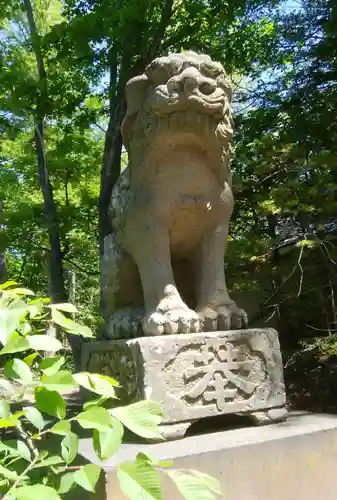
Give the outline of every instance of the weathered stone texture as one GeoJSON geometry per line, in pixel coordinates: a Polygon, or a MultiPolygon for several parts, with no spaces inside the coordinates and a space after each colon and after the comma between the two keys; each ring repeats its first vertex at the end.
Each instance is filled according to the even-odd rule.
{"type": "Polygon", "coordinates": [[[121,340],[94,342],[87,345],[84,354],[84,369],[108,374],[116,378],[127,391],[123,402],[132,402],[142,399],[150,399],[162,404],[165,415],[163,424],[181,424],[191,422],[201,418],[230,413],[254,413],[257,423],[265,423],[285,418],[286,412],[282,410],[271,412],[267,410],[278,408],[283,409],[285,404],[285,392],[282,363],[277,333],[271,329],[249,329],[243,330],[157,337],[146,337],[125,341],[121,340]]]}
{"type": "Polygon", "coordinates": [[[111,339],[166,334],[191,333],[245,328],[248,315],[231,300],[227,291],[223,261],[226,250],[229,224],[233,208],[233,196],[231,187],[230,156],[233,125],[231,110],[231,82],[223,67],[208,56],[187,52],[159,57],[146,67],[144,73],[131,79],[126,86],[127,113],[122,125],[123,140],[128,153],[129,162],[113,189],[109,212],[113,233],[107,236],[101,264],[102,311],[105,321],[102,337],[111,339]]]}

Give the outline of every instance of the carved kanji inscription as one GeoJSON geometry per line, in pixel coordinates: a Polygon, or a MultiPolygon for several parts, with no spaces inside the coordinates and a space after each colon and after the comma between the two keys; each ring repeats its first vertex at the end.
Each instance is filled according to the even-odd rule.
{"type": "Polygon", "coordinates": [[[252,396],[253,392],[259,386],[258,382],[250,380],[250,375],[258,360],[257,356],[252,355],[246,346],[240,345],[236,346],[229,342],[225,342],[221,339],[212,338],[207,340],[202,346],[196,346],[189,351],[189,362],[183,371],[183,375],[187,388],[188,388],[182,397],[186,402],[191,404],[201,402],[204,404],[215,403],[219,411],[222,411],[227,403],[237,399],[246,399],[252,396]]]}

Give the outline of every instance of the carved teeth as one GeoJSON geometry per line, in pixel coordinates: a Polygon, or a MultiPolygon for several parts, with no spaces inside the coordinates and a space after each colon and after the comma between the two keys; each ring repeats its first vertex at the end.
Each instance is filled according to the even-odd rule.
{"type": "Polygon", "coordinates": [[[195,110],[189,110],[185,111],[178,111],[165,115],[160,115],[154,114],[143,117],[142,123],[135,127],[132,139],[134,143],[140,143],[143,150],[146,145],[152,144],[155,140],[158,133],[164,133],[170,129],[175,129],[179,131],[179,129],[193,129],[197,132],[213,136],[216,134],[217,139],[222,143],[229,141],[232,135],[232,130],[227,117],[227,121],[219,123],[212,114],[203,113],[195,110]]]}

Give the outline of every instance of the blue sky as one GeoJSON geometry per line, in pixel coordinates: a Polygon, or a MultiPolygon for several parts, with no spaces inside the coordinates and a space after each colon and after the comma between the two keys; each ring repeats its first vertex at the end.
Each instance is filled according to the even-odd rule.
{"type": "Polygon", "coordinates": [[[301,6],[302,4],[301,0],[286,0],[281,7],[281,10],[288,13],[289,12],[299,10],[303,9],[302,8],[301,6]]]}

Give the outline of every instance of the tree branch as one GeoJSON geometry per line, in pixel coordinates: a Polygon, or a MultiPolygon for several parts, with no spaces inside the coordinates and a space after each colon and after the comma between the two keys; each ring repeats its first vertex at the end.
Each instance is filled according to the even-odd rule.
{"type": "Polygon", "coordinates": [[[99,128],[102,132],[106,133],[108,131],[106,130],[97,123],[94,123],[93,125],[99,128]]]}
{"type": "MultiPolygon", "coordinates": [[[[83,273],[89,276],[99,276],[100,272],[98,271],[88,271],[78,264],[72,260],[64,256],[63,255],[63,260],[67,262],[76,268],[83,273]]],[[[39,244],[35,242],[34,241],[34,246],[45,252],[49,254],[51,253],[51,249],[39,244]]],[[[24,237],[20,236],[22,237],[24,241],[29,241],[24,238],[24,237]]]]}
{"type": "Polygon", "coordinates": [[[165,31],[173,12],[173,0],[166,0],[165,4],[162,11],[160,21],[157,27],[149,50],[146,57],[148,64],[154,58],[162,41],[164,37],[165,31]]]}

